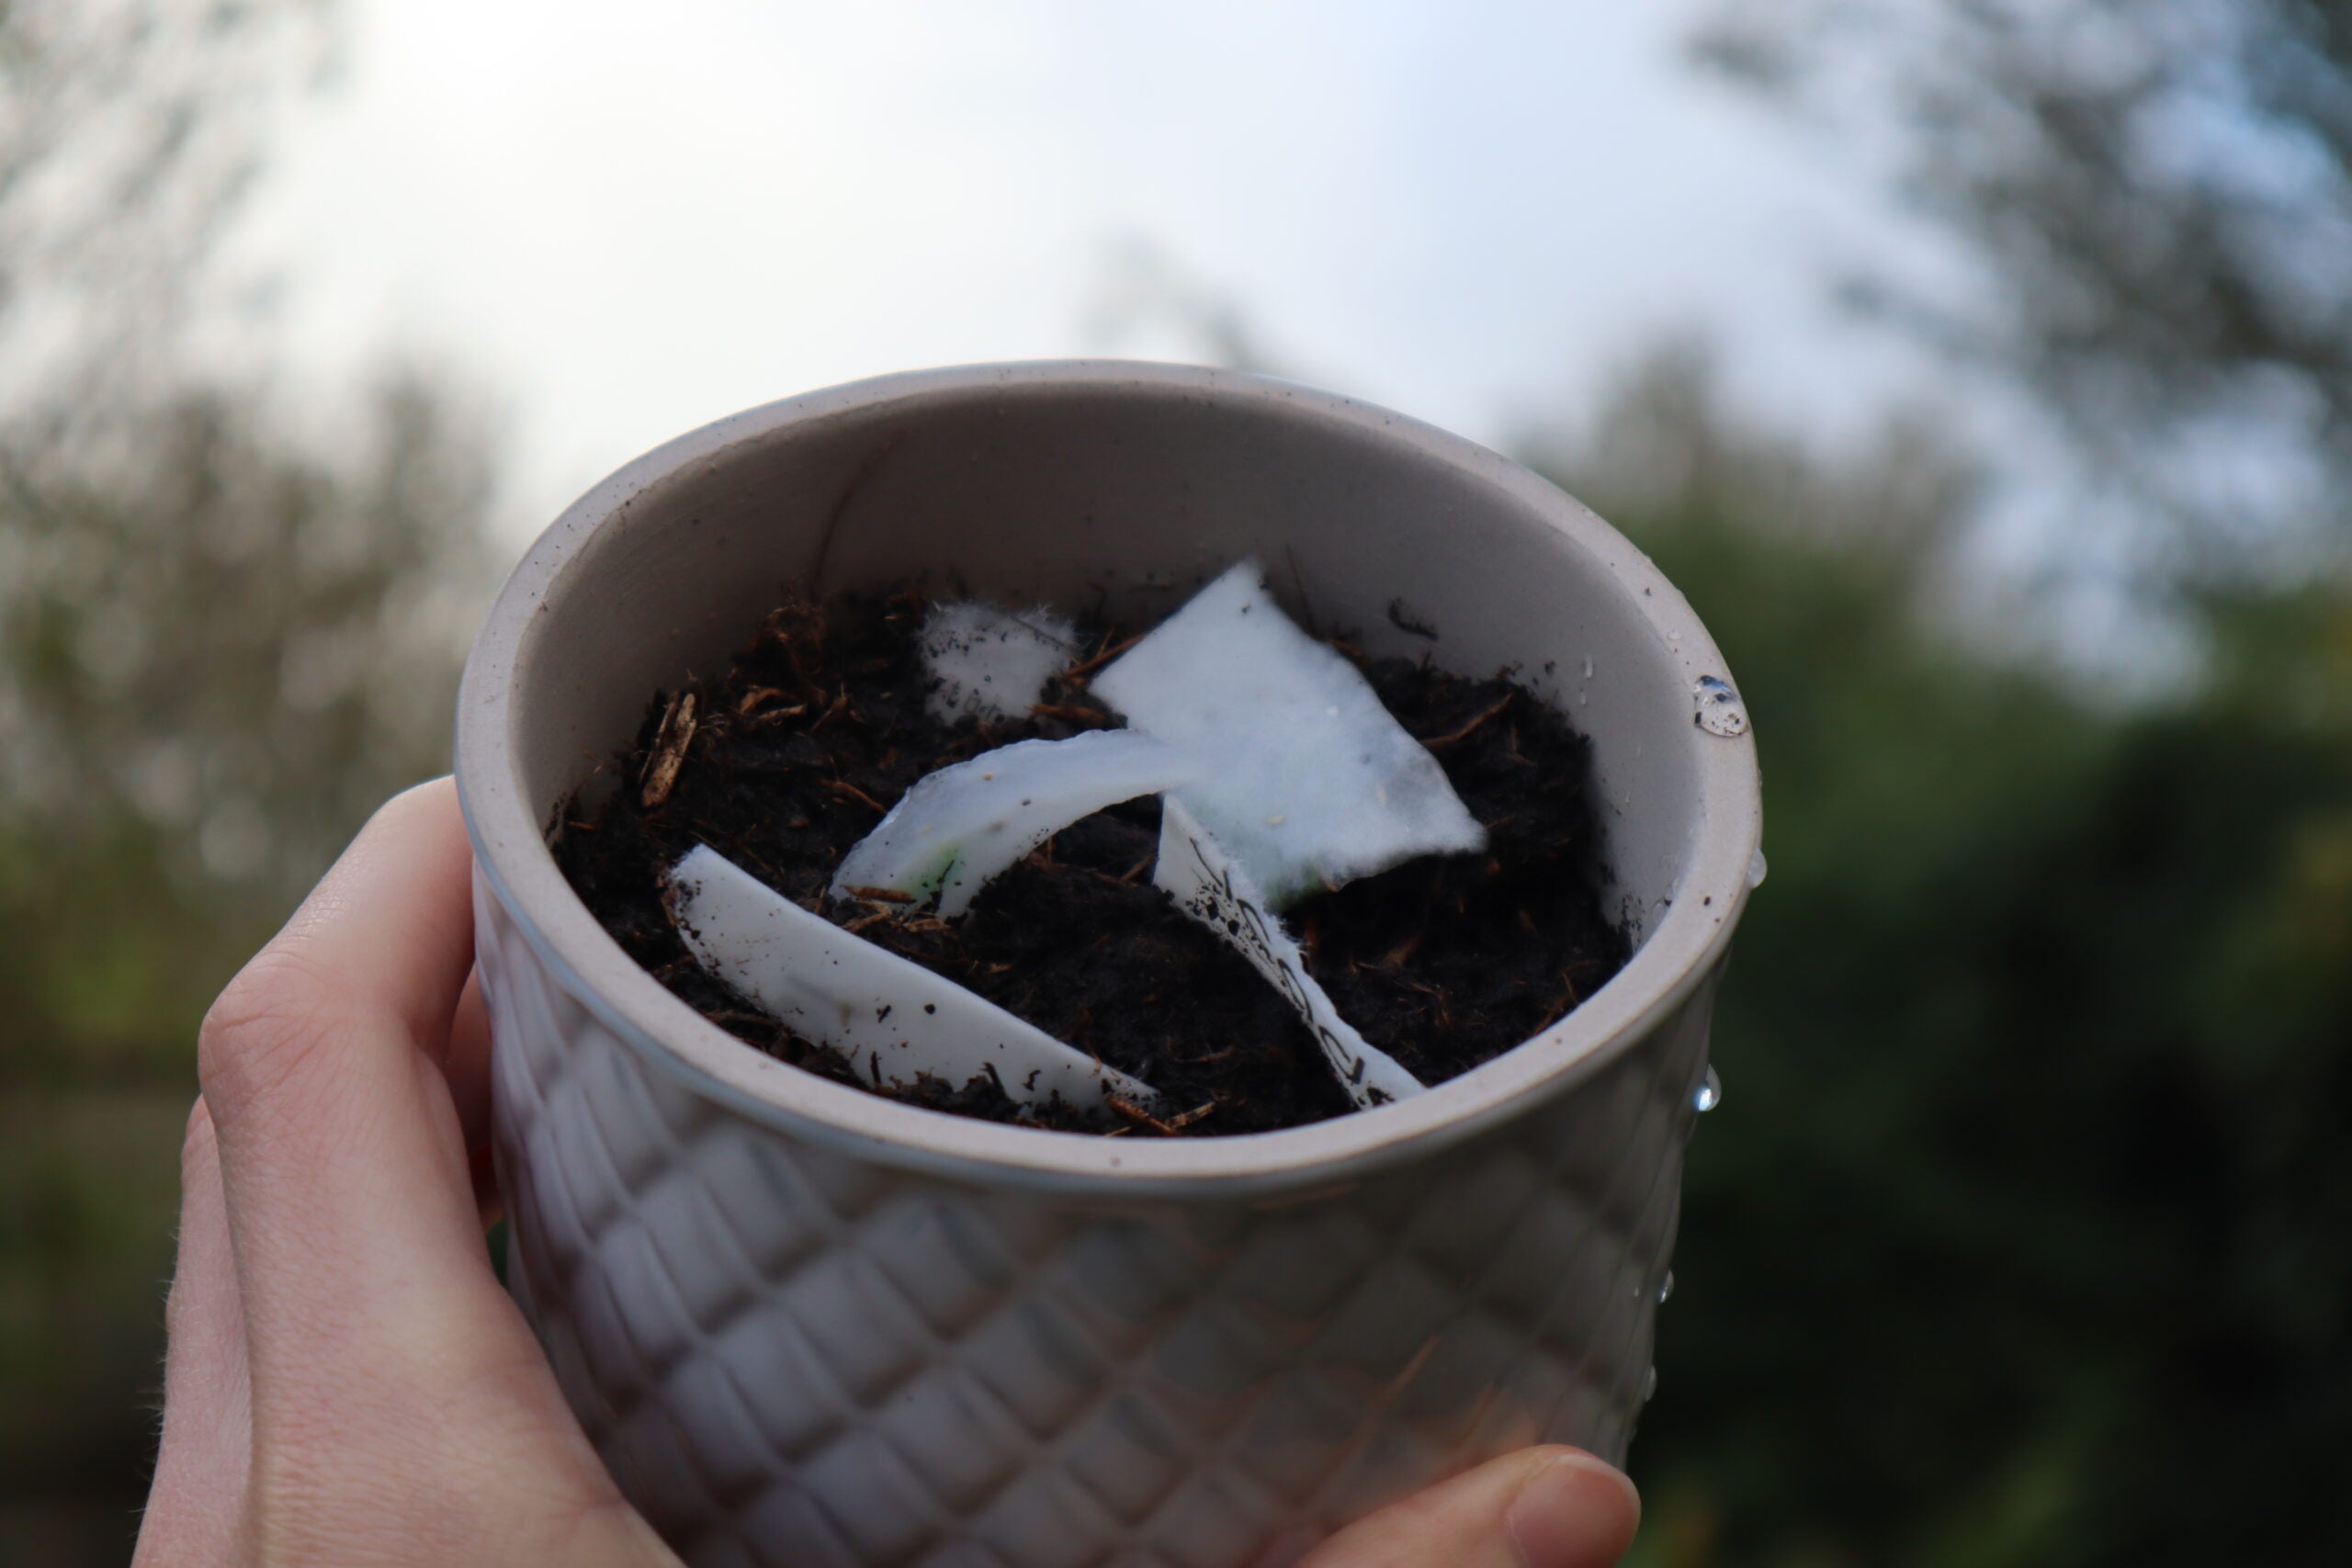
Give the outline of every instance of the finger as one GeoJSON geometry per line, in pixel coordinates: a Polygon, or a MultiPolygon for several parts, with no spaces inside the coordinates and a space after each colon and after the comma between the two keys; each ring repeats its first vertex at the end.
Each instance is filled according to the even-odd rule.
{"type": "Polygon", "coordinates": [[[1566,1447],[1521,1450],[1371,1515],[1327,1541],[1301,1563],[1299,1568],[1420,1568],[1438,1562],[1464,1568],[1602,1568],[1616,1563],[1632,1542],[1640,1517],[1639,1497],[1625,1475],[1589,1453],[1566,1447]]]}
{"type": "MultiPolygon", "coordinates": [[[[266,1424],[274,1405],[333,1396],[295,1386],[406,1359],[432,1361],[477,1343],[485,1316],[514,1321],[485,1265],[460,1120],[439,1066],[471,957],[468,848],[447,781],[406,793],[383,807],[280,934],[230,987],[205,1023],[199,1064],[220,1144],[222,1179],[246,1324],[257,1423],[266,1424]]],[[[483,1345],[491,1355],[512,1354],[512,1346],[483,1345]]]]}
{"type": "Polygon", "coordinates": [[[290,1562],[344,1561],[352,1540],[405,1541],[404,1562],[595,1561],[594,1554],[503,1549],[541,1529],[639,1548],[652,1538],[625,1506],[569,1411],[540,1348],[492,1271],[481,1233],[460,1111],[444,1067],[456,1043],[456,1014],[472,964],[469,852],[453,791],[445,781],[406,793],[382,808],[279,935],[232,986],[206,1021],[198,1061],[214,1122],[251,1375],[253,1448],[247,1515],[267,1557],[290,1562]]]}
{"type": "Polygon", "coordinates": [[[240,1539],[251,1451],[250,1397],[243,1323],[211,1119],[200,1098],[191,1115],[182,1157],[183,1194],[176,1263],[166,1305],[167,1344],[163,1430],[148,1510],[142,1521],[135,1565],[171,1564],[175,1568],[226,1568],[245,1560],[240,1539]]]}

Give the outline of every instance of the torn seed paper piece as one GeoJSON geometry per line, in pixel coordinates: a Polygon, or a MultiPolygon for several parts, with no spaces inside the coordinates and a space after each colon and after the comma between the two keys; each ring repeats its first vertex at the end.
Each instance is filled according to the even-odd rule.
{"type": "Polygon", "coordinates": [[[936,893],[942,918],[958,917],[986,883],[1064,827],[1110,805],[1177,787],[1202,776],[1199,762],[1149,736],[1132,730],[1097,730],[1058,740],[1023,740],[936,772],[919,781],[843,858],[830,886],[835,898],[858,888],[882,888],[927,901],[936,893]]]}
{"type": "Polygon", "coordinates": [[[1074,1106],[1099,1107],[1108,1093],[1147,1108],[1158,1104],[1157,1094],[1137,1079],[1092,1059],[956,984],[811,914],[705,845],[689,852],[669,873],[666,901],[673,923],[706,971],[810,1040],[837,1048],[871,1081],[910,1084],[922,1073],[961,1086],[976,1075],[992,1072],[1013,1100],[1041,1104],[1057,1093],[1074,1106]]]}
{"type": "Polygon", "coordinates": [[[1080,641],[1069,622],[1042,608],[1017,615],[981,602],[969,600],[933,604],[917,642],[925,670],[933,682],[926,705],[932,716],[950,725],[966,718],[1023,717],[1040,701],[1046,681],[1077,659],[1080,641]]]}
{"type": "Polygon", "coordinates": [[[1278,908],[1300,897],[1426,854],[1483,851],[1486,832],[1456,795],[1436,759],[1389,714],[1371,684],[1346,658],[1297,628],[1265,591],[1258,564],[1246,560],[1227,571],[1091,680],[1091,691],[1136,727],[1203,761],[1205,775],[1180,792],[1183,802],[1278,908]]]}
{"type": "Polygon", "coordinates": [[[1307,1024],[1336,1076],[1360,1108],[1368,1108],[1421,1092],[1425,1087],[1402,1066],[1365,1040],[1339,1015],[1329,996],[1307,972],[1301,949],[1265,903],[1248,874],[1175,798],[1163,801],[1162,829],[1154,884],[1169,893],[1182,911],[1208,927],[1239,953],[1288,1000],[1307,1024]]]}

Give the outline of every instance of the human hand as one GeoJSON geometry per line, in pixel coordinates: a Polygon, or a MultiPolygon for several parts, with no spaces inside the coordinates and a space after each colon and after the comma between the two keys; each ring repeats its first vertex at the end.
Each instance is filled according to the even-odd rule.
{"type": "MultiPolygon", "coordinates": [[[[443,779],[385,805],[280,933],[221,994],[199,1038],[200,1096],[184,1149],[179,1259],[169,1297],[164,1433],[135,1568],[369,1564],[373,1568],[650,1568],[679,1562],[619,1495],[570,1412],[538,1345],[491,1269],[482,1237],[488,1125],[487,1021],[472,978],[469,853],[452,785],[443,779]]],[[[1470,1568],[1606,1568],[1631,1540],[1639,1509],[1629,1481],[1574,1450],[1538,1449],[1504,1457],[1361,1521],[1315,1551],[1300,1568],[1385,1568],[1442,1562],[1470,1568]]]]}

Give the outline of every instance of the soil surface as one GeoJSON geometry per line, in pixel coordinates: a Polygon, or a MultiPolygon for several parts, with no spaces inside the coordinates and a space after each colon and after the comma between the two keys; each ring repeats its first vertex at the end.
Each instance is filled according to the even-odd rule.
{"type": "MultiPolygon", "coordinates": [[[[608,760],[549,827],[556,859],[583,900],[625,949],[678,996],[736,1037],[821,1076],[944,1111],[1113,1135],[1221,1135],[1298,1126],[1352,1109],[1299,1019],[1240,956],[1183,914],[1149,881],[1159,831],[1157,799],[1136,800],[1080,819],[989,885],[954,924],[877,902],[824,902],[833,868],[910,785],[936,769],[1023,738],[1058,738],[1118,723],[1089,697],[1085,678],[1136,631],[1098,622],[1083,626],[1094,654],[1055,681],[1025,721],[944,725],[926,713],[927,681],[915,646],[926,602],[912,592],[890,599],[787,604],[771,614],[727,674],[654,697],[631,749],[608,760]],[[705,843],[808,908],[972,989],[1053,1035],[1148,1081],[1165,1096],[1162,1123],[1055,1105],[1026,1114],[989,1077],[876,1090],[835,1050],[803,1040],[701,971],[663,912],[661,874],[695,845],[705,843]]],[[[1472,681],[1405,659],[1367,660],[1343,639],[1332,642],[1362,667],[1391,712],[1431,750],[1491,840],[1487,855],[1425,858],[1293,904],[1284,917],[1342,1017],[1428,1084],[1455,1077],[1539,1032],[1614,974],[1631,951],[1627,934],[1608,916],[1588,740],[1505,674],[1472,681]]]]}

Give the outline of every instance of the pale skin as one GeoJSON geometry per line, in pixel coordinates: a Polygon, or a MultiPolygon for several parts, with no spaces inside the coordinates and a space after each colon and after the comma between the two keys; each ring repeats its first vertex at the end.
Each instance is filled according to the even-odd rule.
{"type": "MultiPolygon", "coordinates": [[[[447,780],[408,791],[383,807],[282,931],[226,989],[205,1022],[198,1053],[202,1091],[187,1127],[178,1262],[166,1307],[169,1339],[161,1453],[136,1555],[137,1568],[219,1568],[259,1564],[368,1568],[677,1568],[679,1561],[619,1495],[570,1413],[536,1341],[492,1271],[485,1251],[488,1023],[472,976],[469,850],[447,780]]],[[[1511,1453],[1369,1517],[1317,1548],[1302,1568],[1600,1568],[1617,1562],[1634,1534],[1639,1502],[1622,1473],[1578,1450],[1542,1447],[1511,1453]]]]}

